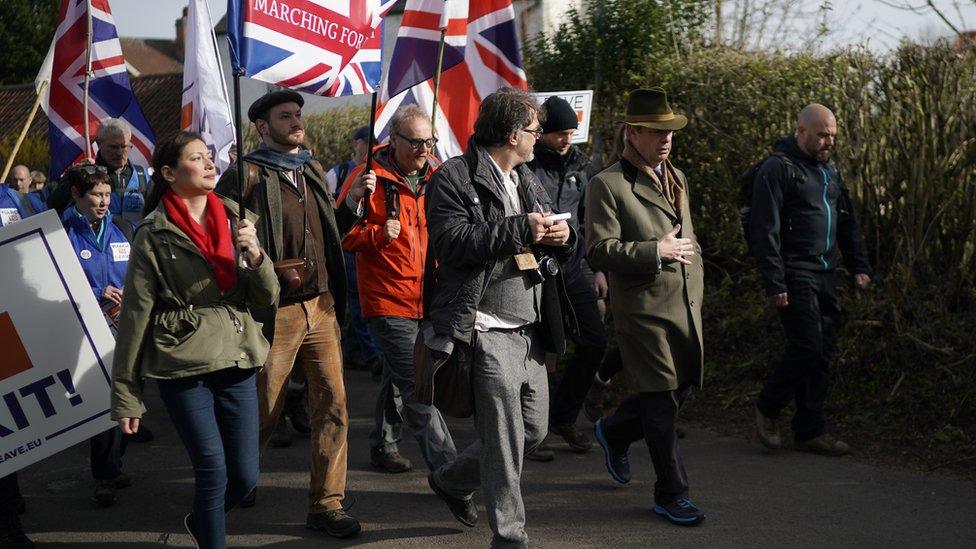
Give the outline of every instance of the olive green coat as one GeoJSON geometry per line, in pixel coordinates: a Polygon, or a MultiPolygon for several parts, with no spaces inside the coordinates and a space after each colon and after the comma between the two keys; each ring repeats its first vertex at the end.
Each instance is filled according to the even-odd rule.
{"type": "Polygon", "coordinates": [[[690,212],[688,186],[683,172],[675,171],[685,190],[680,219],[681,231],[677,236],[692,239],[696,250],[689,266],[674,262],[664,263],[658,271],[657,241],[680,220],[673,207],[664,197],[657,182],[625,160],[611,166],[592,179],[587,189],[585,234],[587,239],[588,257],[592,268],[607,271],[614,326],[625,370],[630,377],[633,389],[639,392],[655,392],[672,390],[687,384],[701,385],[703,372],[701,313],[703,289],[703,266],[700,247],[696,240],[690,212]]]}
{"type": "MultiPolygon", "coordinates": [[[[227,292],[221,292],[209,264],[199,250],[186,235],[169,220],[162,205],[143,220],[136,229],[132,245],[124,290],[113,364],[113,381],[111,405],[112,418],[140,417],[144,378],[172,379],[202,374],[230,367],[255,368],[263,366],[270,347],[261,331],[261,325],[252,318],[248,308],[271,306],[278,298],[279,286],[270,260],[266,256],[254,270],[238,267],[238,284],[227,292]]],[[[238,206],[232,201],[223,199],[230,221],[236,225],[238,206]]]]}

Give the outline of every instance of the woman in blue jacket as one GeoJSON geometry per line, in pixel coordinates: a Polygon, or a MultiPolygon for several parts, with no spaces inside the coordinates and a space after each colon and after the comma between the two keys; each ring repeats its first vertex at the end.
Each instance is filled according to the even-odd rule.
{"type": "MultiPolygon", "coordinates": [[[[106,311],[118,312],[129,258],[131,229],[127,222],[116,223],[108,208],[113,194],[109,178],[105,167],[88,164],[71,167],[65,177],[74,203],[63,212],[62,223],[96,298],[106,311]]],[[[121,471],[121,459],[125,451],[125,441],[119,428],[115,428],[90,438],[92,475],[96,481],[92,501],[96,507],[108,507],[115,503],[115,489],[131,486],[131,479],[121,471]]]]}

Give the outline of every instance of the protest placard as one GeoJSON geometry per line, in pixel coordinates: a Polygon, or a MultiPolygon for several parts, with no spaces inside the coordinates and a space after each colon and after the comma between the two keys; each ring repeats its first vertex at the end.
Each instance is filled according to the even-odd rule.
{"type": "Polygon", "coordinates": [[[48,211],[0,229],[0,276],[4,282],[0,289],[0,389],[0,477],[8,475],[114,426],[109,417],[111,363],[114,340],[56,212],[48,211]]]}
{"type": "Polygon", "coordinates": [[[584,143],[588,141],[589,137],[589,130],[592,108],[593,94],[593,90],[577,90],[574,91],[536,92],[532,94],[541,103],[551,96],[557,96],[567,101],[576,112],[579,125],[577,131],[573,134],[572,143],[584,143]]]}

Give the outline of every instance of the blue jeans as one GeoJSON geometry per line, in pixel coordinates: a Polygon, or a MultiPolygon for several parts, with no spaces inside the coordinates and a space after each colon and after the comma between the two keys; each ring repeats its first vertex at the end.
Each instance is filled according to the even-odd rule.
{"type": "Polygon", "coordinates": [[[345,359],[352,362],[365,362],[382,355],[382,351],[370,333],[366,319],[362,317],[359,299],[358,283],[356,267],[356,256],[354,252],[343,251],[347,276],[347,306],[348,322],[345,332],[342,337],[343,354],[345,359]]]}
{"type": "Polygon", "coordinates": [[[205,374],[172,380],[158,380],[160,395],[192,462],[195,474],[195,491],[193,505],[194,533],[202,549],[225,548],[225,513],[238,504],[256,485],[259,469],[258,428],[258,407],[255,370],[232,367],[205,374]]]}

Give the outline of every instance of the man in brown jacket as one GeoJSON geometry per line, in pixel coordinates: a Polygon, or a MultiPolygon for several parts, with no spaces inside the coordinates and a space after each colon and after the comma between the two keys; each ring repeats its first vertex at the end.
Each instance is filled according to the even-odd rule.
{"type": "Polygon", "coordinates": [[[686,176],[669,162],[674,131],[684,128],[688,119],[672,112],[662,88],[637,89],[630,93],[626,116],[626,144],[621,159],[591,180],[587,194],[585,227],[590,265],[608,273],[612,314],[625,369],[636,395],[624,401],[613,415],[597,421],[594,434],[605,452],[607,469],[616,482],[627,483],[630,479],[628,445],[643,438],[648,446],[656,474],[653,512],[678,525],[698,525],[706,516],[688,500],[688,486],[674,426],[681,404],[693,385],[702,383],[701,307],[703,291],[703,266],[691,219],[686,176]]]}

